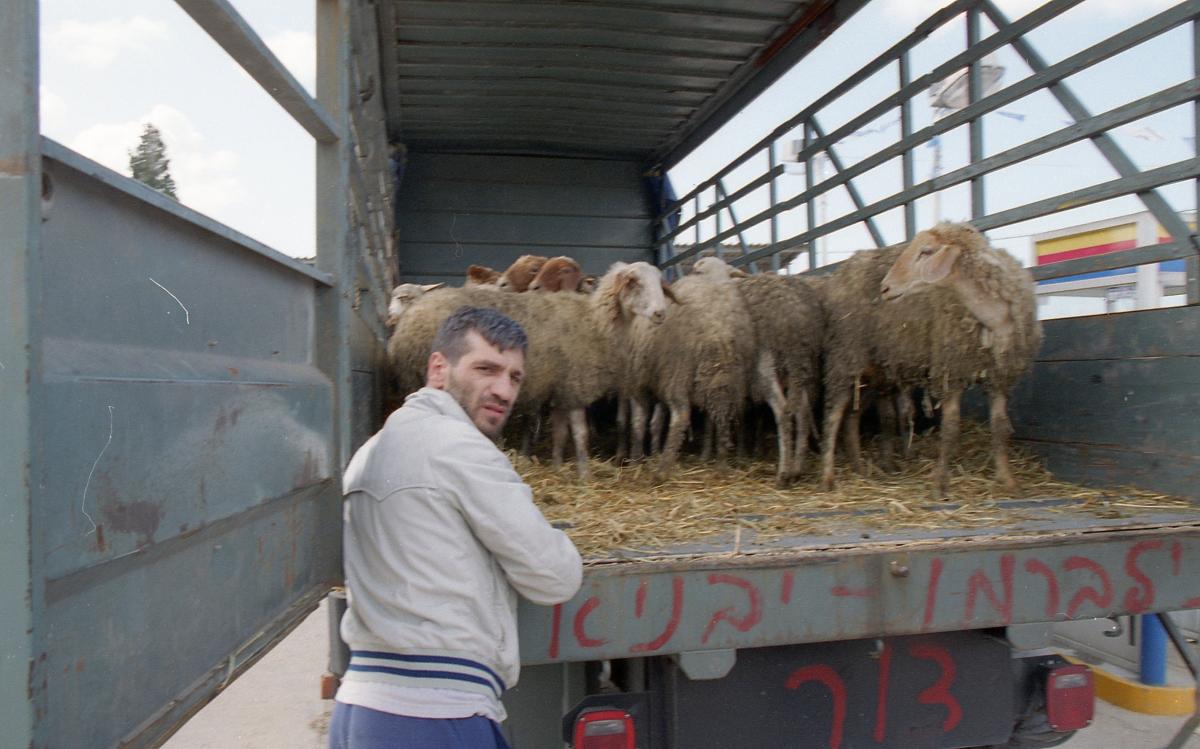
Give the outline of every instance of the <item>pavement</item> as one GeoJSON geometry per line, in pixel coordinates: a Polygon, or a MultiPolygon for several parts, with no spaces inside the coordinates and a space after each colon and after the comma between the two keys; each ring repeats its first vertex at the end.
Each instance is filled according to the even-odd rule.
{"type": "MultiPolygon", "coordinates": [[[[327,615],[323,603],[297,629],[224,691],[163,745],[163,749],[324,749],[332,702],[319,699],[319,679],[325,669],[327,641],[327,615]]],[[[1095,722],[1064,745],[1070,749],[1163,749],[1182,725],[1185,718],[1152,716],[1129,711],[1097,699],[1095,722]]],[[[1184,746],[1188,749],[1200,749],[1200,735],[1193,734],[1184,746]]]]}

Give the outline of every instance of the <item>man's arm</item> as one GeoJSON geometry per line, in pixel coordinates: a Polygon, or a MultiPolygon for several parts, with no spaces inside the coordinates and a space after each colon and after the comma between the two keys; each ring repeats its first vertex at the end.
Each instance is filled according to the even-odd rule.
{"type": "Polygon", "coordinates": [[[507,458],[489,442],[482,438],[457,441],[453,451],[439,451],[429,459],[440,487],[454,496],[474,534],[497,559],[512,586],[524,597],[539,605],[551,605],[568,600],[578,591],[583,576],[580,555],[566,534],[550,525],[533,502],[531,491],[512,467],[507,458]]]}

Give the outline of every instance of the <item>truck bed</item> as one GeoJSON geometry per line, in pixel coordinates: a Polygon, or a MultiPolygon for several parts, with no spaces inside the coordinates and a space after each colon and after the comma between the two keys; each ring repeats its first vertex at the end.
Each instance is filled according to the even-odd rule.
{"type": "Polygon", "coordinates": [[[980,628],[1200,607],[1200,508],[1178,499],[1155,502],[1115,493],[1105,499],[1056,497],[989,502],[995,523],[972,527],[953,527],[953,516],[965,510],[961,503],[921,503],[931,517],[946,516],[946,527],[890,529],[870,517],[888,512],[885,508],[819,513],[824,533],[762,537],[746,528],[672,545],[616,549],[588,558],[583,590],[570,602],[551,608],[522,605],[521,650],[526,663],[706,652],[752,647],[980,628]]]}

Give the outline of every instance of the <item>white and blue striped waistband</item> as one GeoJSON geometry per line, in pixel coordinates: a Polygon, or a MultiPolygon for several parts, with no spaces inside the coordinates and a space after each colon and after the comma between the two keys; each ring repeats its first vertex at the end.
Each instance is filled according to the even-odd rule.
{"type": "Polygon", "coordinates": [[[353,650],[345,679],[352,680],[358,678],[410,687],[443,688],[477,692],[497,698],[507,689],[504,681],[488,666],[470,659],[450,656],[403,654],[381,651],[353,650]]]}

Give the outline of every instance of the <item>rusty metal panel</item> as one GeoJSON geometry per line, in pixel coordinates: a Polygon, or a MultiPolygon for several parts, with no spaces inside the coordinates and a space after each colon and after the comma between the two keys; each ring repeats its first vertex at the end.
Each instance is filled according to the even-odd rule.
{"type": "Polygon", "coordinates": [[[55,192],[42,227],[42,267],[36,283],[41,351],[32,467],[31,530],[34,575],[45,585],[44,602],[33,611],[39,680],[31,686],[41,711],[35,746],[147,746],[168,733],[309,609],[340,573],[338,528],[339,506],[331,381],[315,366],[316,295],[327,286],[323,275],[192,217],[186,209],[160,207],[161,195],[50,144],[43,165],[55,192]]]}
{"type": "Polygon", "coordinates": [[[768,555],[716,555],[689,560],[599,565],[588,569],[582,590],[570,602],[551,608],[523,604],[520,614],[521,654],[526,663],[619,658],[938,632],[1200,607],[1200,525],[1194,520],[1181,526],[1107,532],[977,537],[950,541],[869,544],[768,555]]]}

